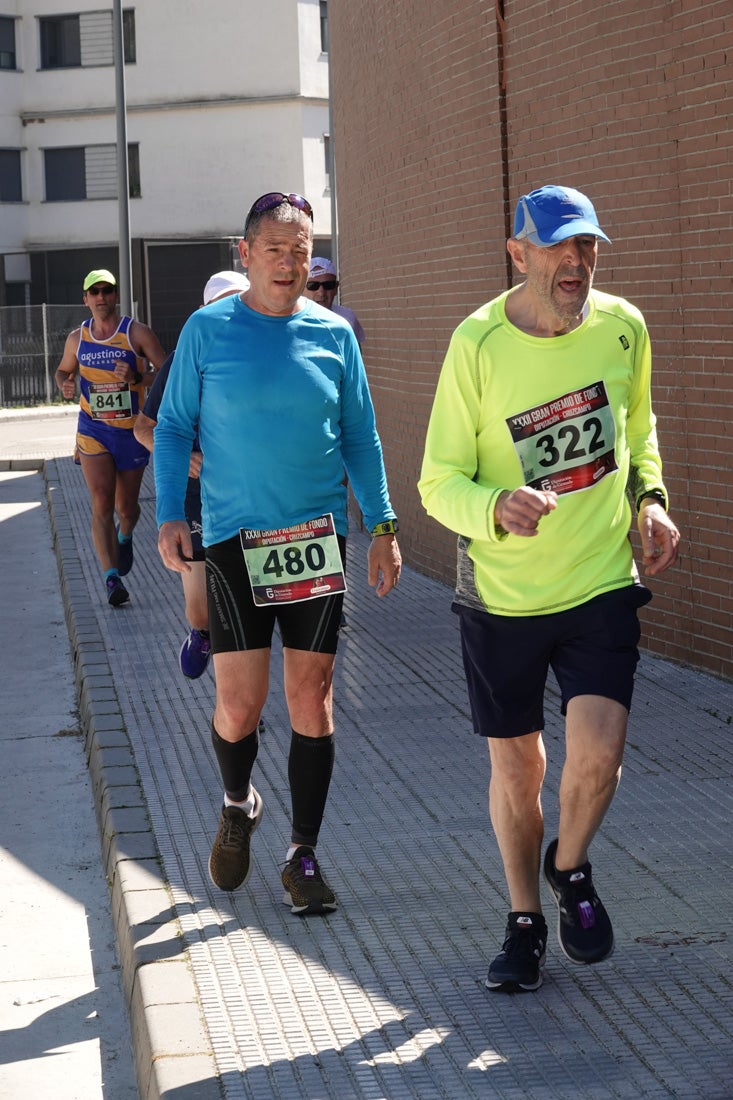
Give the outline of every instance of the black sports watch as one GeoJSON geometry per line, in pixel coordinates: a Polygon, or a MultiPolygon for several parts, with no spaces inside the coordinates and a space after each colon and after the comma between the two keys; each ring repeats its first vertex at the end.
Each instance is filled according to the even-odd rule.
{"type": "Polygon", "coordinates": [[[371,531],[371,536],[374,537],[389,534],[396,534],[399,530],[399,525],[397,519],[390,519],[377,524],[371,531]]]}
{"type": "Polygon", "coordinates": [[[133,384],[138,385],[142,382],[143,376],[141,372],[135,370],[133,377],[133,384]]]}
{"type": "Polygon", "coordinates": [[[658,489],[653,489],[642,492],[636,500],[637,512],[642,502],[646,498],[651,498],[660,503],[666,512],[667,505],[664,493],[658,489]]]}

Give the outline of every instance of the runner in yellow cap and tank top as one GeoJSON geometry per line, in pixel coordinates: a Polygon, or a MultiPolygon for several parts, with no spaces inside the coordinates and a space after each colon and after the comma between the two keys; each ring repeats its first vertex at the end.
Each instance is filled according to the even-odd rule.
{"type": "Polygon", "coordinates": [[[102,269],[90,272],[83,282],[83,299],[92,316],[68,336],[55,379],[65,399],[76,395],[76,374],[80,379],[80,409],[76,440],[75,461],[81,465],[91,498],[91,527],[93,542],[104,574],[108,603],[118,607],[130,598],[121,578],[129,572],[133,562],[132,533],[140,513],[138,499],[142,477],[150,455],[134,438],[134,422],[157,370],[166,355],[152,329],[118,312],[116,278],[109,271],[102,269]],[[148,371],[146,360],[155,368],[148,371]],[[120,522],[116,530],[115,512],[120,522]]]}

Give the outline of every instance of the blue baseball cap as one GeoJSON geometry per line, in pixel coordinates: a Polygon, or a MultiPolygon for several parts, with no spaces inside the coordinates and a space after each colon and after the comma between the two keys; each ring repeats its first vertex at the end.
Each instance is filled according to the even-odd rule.
{"type": "Polygon", "coordinates": [[[518,240],[527,240],[538,247],[547,247],[574,236],[592,235],[611,243],[606,234],[601,230],[593,204],[585,195],[575,189],[554,185],[548,185],[533,191],[519,199],[515,215],[513,237],[518,240]]]}

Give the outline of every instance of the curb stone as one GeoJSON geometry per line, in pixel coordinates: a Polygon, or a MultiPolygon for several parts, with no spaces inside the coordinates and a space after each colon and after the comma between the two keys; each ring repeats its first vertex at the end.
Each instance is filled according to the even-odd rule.
{"type": "Polygon", "coordinates": [[[77,611],[85,606],[82,571],[74,552],[75,541],[61,493],[55,461],[12,460],[8,469],[40,469],[46,484],[46,495],[74,669],[80,721],[91,782],[120,961],[123,993],[129,1018],[136,1073],[141,1100],[164,1100],[171,1092],[196,1083],[196,1100],[221,1100],[222,1094],[181,929],[169,889],[160,869],[162,865],[132,748],[126,731],[110,665],[94,615],[77,611]]]}

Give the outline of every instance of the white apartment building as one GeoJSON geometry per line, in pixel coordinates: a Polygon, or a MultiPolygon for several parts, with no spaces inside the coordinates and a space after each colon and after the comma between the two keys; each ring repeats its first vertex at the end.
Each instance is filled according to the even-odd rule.
{"type": "MultiPolygon", "coordinates": [[[[202,286],[211,272],[233,266],[247,208],[258,195],[274,189],[305,194],[313,205],[318,252],[330,254],[331,214],[328,167],[329,147],[327,4],[321,0],[270,0],[265,6],[246,0],[123,0],[126,112],[134,300],[138,316],[152,324],[165,346],[172,347],[183,320],[199,303],[202,286]]],[[[0,0],[0,305],[79,302],[83,275],[95,266],[117,270],[119,225],[117,194],[115,84],[112,5],[89,0],[0,0]]]]}

